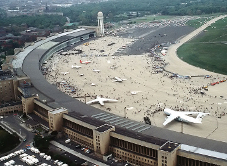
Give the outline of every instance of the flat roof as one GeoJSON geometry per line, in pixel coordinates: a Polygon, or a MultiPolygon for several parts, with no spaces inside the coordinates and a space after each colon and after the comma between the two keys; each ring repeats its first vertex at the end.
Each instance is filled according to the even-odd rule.
{"type": "MultiPolygon", "coordinates": [[[[70,112],[68,116],[71,116],[84,121],[89,124],[93,122],[90,118],[95,115],[102,114],[106,113],[106,112],[85,104],[65,94],[57,89],[56,86],[49,84],[42,74],[39,68],[39,60],[42,55],[45,51],[40,49],[34,49],[27,55],[23,62],[23,70],[26,75],[29,76],[33,85],[38,91],[54,101],[60,105],[65,108],[70,112]],[[81,114],[79,116],[75,114],[81,114]]],[[[118,129],[120,123],[115,123],[114,126],[116,126],[116,132],[123,135],[129,136],[136,139],[143,139],[148,142],[152,139],[148,138],[150,137],[160,138],[160,140],[170,140],[170,141],[189,145],[205,149],[212,150],[223,153],[227,153],[227,143],[208,139],[181,133],[176,132],[154,126],[143,124],[144,128],[139,129],[141,130],[134,131],[133,128],[123,129],[118,129]]],[[[107,123],[112,125],[110,121],[106,123],[104,120],[100,120],[100,122],[96,124],[92,124],[97,127],[107,123]]],[[[129,125],[127,126],[133,125],[133,123],[139,123],[125,118],[125,121],[131,121],[123,126],[129,125]]],[[[79,30],[78,35],[83,35],[83,30],[79,30]]],[[[117,117],[116,115],[109,113],[112,117],[117,117]]],[[[87,30],[84,30],[84,35],[87,34],[87,30]]],[[[158,139],[154,142],[158,143],[158,139]]],[[[76,31],[74,35],[76,36],[76,31]]]]}
{"type": "Polygon", "coordinates": [[[183,150],[188,152],[197,153],[195,154],[205,155],[211,157],[219,158],[220,159],[227,160],[227,154],[214,151],[209,150],[196,147],[183,144],[181,144],[181,150],[183,150]]]}
{"type": "Polygon", "coordinates": [[[104,125],[97,128],[96,130],[99,132],[104,132],[112,128],[114,126],[107,125],[109,124],[104,124],[104,125]]]}
{"type": "Polygon", "coordinates": [[[54,42],[61,42],[61,43],[71,39],[85,35],[91,33],[95,33],[95,31],[93,30],[84,30],[82,31],[76,32],[68,34],[69,35],[62,36],[52,40],[54,42]]]}
{"type": "Polygon", "coordinates": [[[69,114],[64,114],[64,116],[68,116],[74,118],[75,118],[82,121],[87,123],[91,125],[96,127],[100,127],[100,126],[104,125],[104,122],[100,121],[90,117],[77,112],[73,112],[75,111],[71,112],[67,113],[69,114]]]}
{"type": "Polygon", "coordinates": [[[159,148],[161,149],[159,150],[168,151],[166,152],[171,152],[179,146],[180,144],[168,141],[169,142],[167,142],[159,148]]]}
{"type": "Polygon", "coordinates": [[[61,109],[56,109],[50,112],[53,114],[62,113],[60,112],[65,112],[67,110],[63,108],[59,108],[61,109]]]}
{"type": "Polygon", "coordinates": [[[168,140],[152,136],[153,135],[145,135],[141,133],[136,133],[131,130],[128,130],[120,127],[116,127],[114,132],[118,134],[124,135],[128,137],[136,139],[150,143],[161,146],[167,142],[168,140]]]}

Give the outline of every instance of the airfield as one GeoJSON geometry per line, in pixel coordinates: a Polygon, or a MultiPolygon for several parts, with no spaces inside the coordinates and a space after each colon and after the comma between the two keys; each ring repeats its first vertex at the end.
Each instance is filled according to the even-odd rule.
{"type": "MultiPolygon", "coordinates": [[[[104,107],[99,104],[93,104],[94,107],[131,119],[142,122],[145,116],[149,117],[152,125],[159,127],[163,127],[162,123],[165,121],[166,115],[161,111],[165,108],[170,108],[174,110],[187,111],[198,111],[210,113],[210,115],[205,117],[202,124],[183,124],[183,133],[226,142],[225,134],[224,134],[227,124],[226,111],[227,101],[225,89],[227,88],[227,82],[220,82],[226,79],[225,75],[214,73],[189,65],[181,60],[176,56],[174,46],[181,43],[181,38],[194,30],[181,22],[177,22],[177,26],[173,25],[171,21],[167,21],[158,25],[134,27],[124,27],[118,31],[117,35],[112,33],[107,36],[95,39],[77,46],[69,51],[56,53],[45,65],[48,69],[46,78],[51,84],[55,84],[62,91],[78,100],[85,102],[95,99],[97,95],[104,97],[119,100],[115,103],[105,103],[104,107]],[[165,43],[168,48],[166,56],[161,54],[161,43],[165,43]],[[120,82],[115,82],[114,76],[127,80],[120,82]],[[80,60],[85,61],[91,61],[91,63],[81,65],[80,60]],[[154,53],[160,56],[162,60],[157,60],[154,56],[154,53]],[[75,54],[75,50],[82,50],[81,54],[75,54]],[[173,73],[179,74],[181,77],[173,77],[173,73]],[[220,83],[213,86],[208,84],[218,82],[220,83]],[[208,91],[201,88],[208,85],[208,91]],[[183,77],[190,75],[191,79],[186,79],[183,77]],[[82,66],[79,68],[72,68],[72,66],[82,66]],[[159,67],[164,67],[165,70],[161,71],[159,67]],[[68,86],[62,85],[63,80],[68,86]],[[65,75],[60,72],[70,72],[65,75]],[[204,77],[209,74],[209,78],[204,77]]],[[[182,132],[182,127],[180,122],[174,121],[164,127],[167,129],[182,132]]]]}

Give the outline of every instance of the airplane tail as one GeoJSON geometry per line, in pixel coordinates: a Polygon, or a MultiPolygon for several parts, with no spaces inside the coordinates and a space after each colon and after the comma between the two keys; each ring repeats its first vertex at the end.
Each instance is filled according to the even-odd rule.
{"type": "Polygon", "coordinates": [[[199,113],[196,118],[196,120],[199,120],[197,121],[202,122],[203,117],[207,115],[209,115],[209,113],[199,113]]]}
{"type": "Polygon", "coordinates": [[[80,60],[80,63],[82,63],[82,60],[80,60]]]}

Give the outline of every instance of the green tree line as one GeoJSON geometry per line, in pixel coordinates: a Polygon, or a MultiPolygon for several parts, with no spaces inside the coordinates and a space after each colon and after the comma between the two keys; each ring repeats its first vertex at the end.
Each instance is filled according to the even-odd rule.
{"type": "Polygon", "coordinates": [[[148,14],[153,14],[160,13],[164,15],[194,15],[209,14],[222,12],[226,12],[227,0],[194,0],[196,1],[188,0],[164,0],[160,1],[154,0],[113,0],[109,1],[100,3],[96,3],[80,4],[72,6],[68,8],[63,8],[59,9],[65,16],[69,17],[72,21],[77,22],[84,25],[96,25],[97,15],[98,12],[101,11],[103,12],[106,19],[106,21],[114,22],[125,18],[126,17],[120,17],[119,15],[131,12],[140,12],[139,17],[148,14]]]}
{"type": "Polygon", "coordinates": [[[62,16],[56,15],[39,15],[31,16],[21,15],[23,16],[7,17],[2,17],[0,20],[0,26],[4,26],[15,25],[27,24],[29,28],[30,27],[34,27],[42,29],[50,28],[51,29],[55,26],[57,25],[62,26],[65,24],[66,20],[66,18],[62,16]]]}

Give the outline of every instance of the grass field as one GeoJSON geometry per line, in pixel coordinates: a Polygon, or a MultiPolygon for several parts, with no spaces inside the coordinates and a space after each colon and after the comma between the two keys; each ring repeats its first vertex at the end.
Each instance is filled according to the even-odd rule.
{"type": "Polygon", "coordinates": [[[20,142],[18,136],[9,134],[9,133],[4,130],[0,127],[0,154],[2,154],[9,151],[17,146],[20,142]]]}
{"type": "Polygon", "coordinates": [[[218,21],[210,26],[201,34],[199,36],[184,44],[178,49],[177,53],[179,57],[180,58],[186,62],[195,66],[211,71],[218,73],[225,74],[227,74],[227,22],[227,18],[218,21]]]}

